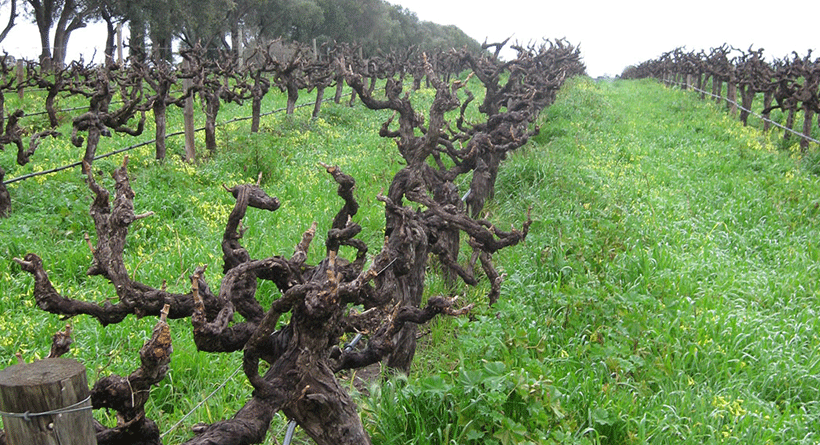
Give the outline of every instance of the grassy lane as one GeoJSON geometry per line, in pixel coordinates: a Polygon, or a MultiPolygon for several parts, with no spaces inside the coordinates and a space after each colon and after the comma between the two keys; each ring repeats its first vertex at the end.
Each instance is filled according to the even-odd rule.
{"type": "Polygon", "coordinates": [[[508,274],[500,304],[468,321],[441,324],[433,331],[430,349],[419,360],[420,368],[440,367],[437,376],[391,382],[368,400],[367,412],[379,443],[816,443],[820,438],[820,322],[817,315],[820,275],[820,181],[797,155],[775,149],[757,130],[746,129],[719,109],[689,93],[666,89],[652,82],[595,83],[581,79],[568,86],[546,114],[536,144],[506,161],[501,176],[492,218],[516,222],[531,203],[536,220],[526,245],[503,251],[497,258],[508,274]]]}

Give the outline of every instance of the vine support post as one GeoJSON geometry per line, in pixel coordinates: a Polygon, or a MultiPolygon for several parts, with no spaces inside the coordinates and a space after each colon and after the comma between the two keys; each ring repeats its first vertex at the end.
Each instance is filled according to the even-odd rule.
{"type": "Polygon", "coordinates": [[[117,61],[120,66],[123,66],[124,61],[123,54],[123,48],[122,27],[122,23],[118,23],[116,29],[117,61]]]}
{"type": "Polygon", "coordinates": [[[96,445],[97,441],[94,427],[85,366],[74,360],[62,358],[49,358],[28,364],[17,364],[0,371],[0,402],[7,443],[11,445],[37,444],[42,445],[96,445]]]}
{"type": "Polygon", "coordinates": [[[21,101],[24,99],[24,92],[25,72],[24,59],[18,59],[16,67],[17,85],[17,92],[18,96],[21,101]]]}
{"type": "MultiPolygon", "coordinates": [[[[196,155],[195,142],[195,137],[193,101],[193,92],[185,100],[183,115],[184,119],[184,129],[186,162],[195,162],[196,155]]],[[[190,91],[192,84],[192,80],[189,78],[185,78],[183,82],[183,87],[186,91],[190,91]]],[[[187,71],[191,65],[186,58],[183,62],[184,68],[187,71]]]]}

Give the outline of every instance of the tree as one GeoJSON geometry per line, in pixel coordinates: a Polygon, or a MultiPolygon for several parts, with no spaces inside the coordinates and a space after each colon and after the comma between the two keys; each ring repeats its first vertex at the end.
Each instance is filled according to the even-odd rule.
{"type": "MultiPolygon", "coordinates": [[[[174,38],[181,28],[184,15],[189,13],[179,1],[175,0],[85,0],[96,2],[96,12],[99,18],[111,24],[105,16],[127,23],[130,31],[130,52],[129,57],[136,61],[143,62],[147,56],[156,57],[170,61],[172,57],[171,46],[174,38]],[[151,44],[150,52],[145,44],[149,39],[151,44]]],[[[114,28],[109,25],[109,32],[114,28]]]]}
{"type": "Polygon", "coordinates": [[[416,45],[428,50],[459,48],[466,45],[473,50],[479,50],[479,44],[454,26],[444,26],[419,21],[415,13],[399,6],[389,4],[383,0],[267,0],[266,7],[249,12],[244,17],[244,26],[258,30],[259,35],[271,38],[280,38],[307,43],[313,38],[325,43],[333,41],[359,45],[367,56],[375,55],[379,51],[402,50],[416,45]]]}
{"type": "Polygon", "coordinates": [[[172,52],[171,48],[174,35],[180,30],[181,24],[179,19],[182,14],[177,1],[169,1],[151,2],[151,8],[147,14],[148,36],[151,43],[151,47],[150,56],[156,59],[172,60],[172,52]]]}
{"type": "Polygon", "coordinates": [[[324,19],[320,26],[315,31],[317,38],[325,38],[334,41],[352,43],[356,40],[353,35],[351,20],[356,17],[351,12],[355,5],[355,0],[315,0],[317,4],[321,7],[324,13],[324,19]]]}
{"type": "Polygon", "coordinates": [[[51,47],[51,43],[49,35],[53,22],[55,4],[56,0],[25,0],[32,6],[35,21],[40,37],[41,48],[40,62],[46,68],[50,67],[52,56],[51,47]]]}
{"type": "Polygon", "coordinates": [[[53,61],[60,66],[64,65],[65,61],[68,42],[72,32],[86,26],[86,21],[91,12],[87,6],[79,3],[80,0],[64,0],[63,7],[55,26],[54,41],[54,48],[53,61]]]}
{"type": "Polygon", "coordinates": [[[41,64],[47,69],[51,68],[53,62],[61,66],[65,62],[66,50],[71,33],[77,29],[84,27],[91,12],[90,8],[81,0],[26,0],[32,8],[39,34],[42,48],[40,59],[41,64]],[[54,35],[53,46],[50,36],[51,29],[54,28],[54,35]]]}
{"type": "MultiPolygon", "coordinates": [[[[90,12],[89,21],[101,21],[105,22],[107,32],[106,33],[105,48],[104,52],[106,63],[113,63],[116,41],[117,25],[128,22],[131,33],[132,43],[131,47],[133,52],[129,55],[135,60],[142,61],[142,58],[133,57],[136,54],[144,55],[144,48],[142,44],[135,44],[140,41],[140,26],[141,20],[135,17],[141,17],[143,13],[138,0],[85,0],[90,12]]],[[[144,26],[142,28],[144,32],[144,26]]]]}
{"type": "Polygon", "coordinates": [[[228,24],[231,38],[230,49],[234,56],[238,58],[242,55],[242,48],[243,42],[242,40],[243,30],[249,27],[249,23],[258,11],[268,10],[271,6],[269,0],[236,0],[228,10],[226,20],[228,24]]]}
{"type": "Polygon", "coordinates": [[[192,48],[198,45],[207,50],[210,57],[217,57],[219,51],[231,50],[230,46],[225,39],[232,26],[229,22],[231,10],[236,6],[232,0],[205,0],[192,2],[180,0],[178,9],[173,9],[173,16],[178,17],[174,31],[174,36],[179,38],[185,47],[192,48]]]}
{"type": "Polygon", "coordinates": [[[321,5],[314,0],[269,0],[265,8],[257,11],[252,24],[256,26],[260,35],[269,38],[281,38],[305,43],[317,35],[327,17],[321,5]]]}
{"type": "Polygon", "coordinates": [[[0,43],[5,39],[12,28],[13,28],[15,20],[18,16],[17,9],[17,0],[11,0],[5,1],[0,2],[0,7],[5,7],[8,2],[9,8],[9,19],[6,26],[0,33],[0,43]]]}

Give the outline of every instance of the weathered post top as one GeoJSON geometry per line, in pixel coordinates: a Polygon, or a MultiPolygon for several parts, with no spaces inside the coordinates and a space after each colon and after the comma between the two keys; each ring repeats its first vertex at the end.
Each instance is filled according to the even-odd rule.
{"type": "Polygon", "coordinates": [[[92,423],[91,404],[84,365],[72,359],[58,358],[49,358],[31,363],[14,365],[0,371],[0,414],[3,418],[8,445],[96,445],[95,431],[92,423]]]}

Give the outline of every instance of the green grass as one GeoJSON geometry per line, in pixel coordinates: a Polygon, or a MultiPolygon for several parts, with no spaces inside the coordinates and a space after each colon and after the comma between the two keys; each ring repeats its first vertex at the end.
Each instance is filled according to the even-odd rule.
{"type": "MultiPolygon", "coordinates": [[[[816,312],[820,264],[820,187],[817,146],[805,153],[779,147],[777,132],[769,136],[743,126],[721,108],[691,92],[666,89],[651,81],[597,83],[580,78],[569,83],[541,119],[541,134],[503,164],[495,200],[486,208],[499,227],[520,226],[530,205],[534,221],[525,244],[501,251],[493,257],[507,276],[498,305],[488,309],[483,298],[486,287],[454,289],[464,300],[479,303],[470,318],[436,320],[425,332],[410,376],[379,381],[357,397],[367,429],[379,444],[672,443],[815,443],[820,429],[820,325],[816,312]]],[[[402,164],[393,141],[377,137],[384,113],[327,104],[319,120],[309,121],[309,107],[290,117],[277,114],[264,118],[260,134],[249,134],[249,121],[231,124],[218,129],[219,151],[194,167],[181,162],[182,142],[169,143],[169,160],[157,164],[150,146],[130,152],[136,212],[154,211],[157,215],[133,224],[126,248],[126,262],[134,277],[157,287],[165,280],[172,291],[185,292],[192,268],[209,263],[206,279],[215,287],[221,277],[219,239],[234,200],[220,188],[263,175],[263,188],[283,202],[278,212],[248,211],[244,243],[255,257],[289,253],[313,220],[320,224],[309,262],[323,256],[324,233],[340,203],[332,179],[317,166],[319,161],[337,164],[357,179],[363,237],[376,252],[382,242],[383,206],[374,199],[402,164]]],[[[47,354],[51,335],[66,322],[35,307],[31,297],[32,279],[10,260],[33,251],[42,256],[55,286],[65,295],[97,302],[113,296],[109,284],[84,274],[91,258],[82,237],[94,229],[87,212],[91,198],[80,174],[74,170],[12,184],[13,215],[0,222],[0,356],[5,367],[19,351],[28,361],[47,354]]],[[[241,355],[196,353],[188,320],[173,320],[174,350],[169,376],[154,391],[147,412],[165,432],[239,367],[241,355]]],[[[86,317],[73,318],[75,343],[70,356],[87,364],[90,381],[113,372],[127,374],[137,366],[137,353],[156,320],[132,318],[104,329],[86,317]]],[[[250,388],[241,373],[164,440],[176,444],[188,437],[187,426],[229,417],[250,396],[250,388]]],[[[10,148],[0,154],[8,178],[74,161],[82,153],[62,139],[46,139],[29,167],[15,169],[10,148]]],[[[112,186],[108,173],[123,159],[117,156],[94,163],[105,185],[112,186]]],[[[136,139],[104,137],[100,152],[135,143],[136,139]]],[[[440,278],[429,274],[428,293],[450,292],[440,278]]],[[[245,108],[225,106],[220,121],[242,115],[245,108]]],[[[279,418],[270,430],[281,441],[285,421],[279,418]]],[[[259,295],[268,300],[276,297],[273,287],[264,284],[259,295]]],[[[285,97],[272,94],[267,109],[277,108],[285,97]]],[[[419,101],[430,101],[428,90],[415,94],[419,101]]],[[[114,423],[104,412],[94,412],[102,422],[114,423]]]]}
{"type": "Polygon", "coordinates": [[[436,376],[416,370],[418,382],[389,386],[368,399],[366,416],[378,443],[812,443],[817,440],[820,389],[820,324],[817,320],[820,182],[798,153],[777,150],[771,141],[753,129],[746,129],[720,109],[690,93],[665,89],[652,82],[594,83],[582,79],[569,84],[542,119],[542,133],[531,146],[510,158],[502,169],[492,217],[514,219],[532,204],[535,221],[525,246],[504,251],[495,257],[509,274],[498,306],[477,311],[473,322],[457,321],[451,341],[430,346],[430,355],[446,354],[450,360],[436,376]],[[450,396],[437,402],[442,386],[450,396]]]}
{"type": "MultiPolygon", "coordinates": [[[[341,202],[336,195],[336,184],[318,162],[336,164],[359,179],[357,190],[361,206],[358,221],[365,227],[362,236],[377,251],[383,235],[383,207],[374,197],[401,166],[393,142],[377,136],[384,114],[327,103],[319,119],[310,120],[311,107],[299,109],[293,117],[278,113],[263,118],[260,133],[250,134],[250,120],[218,127],[219,150],[215,155],[203,151],[202,133],[197,133],[201,162],[193,166],[180,161],[184,152],[181,136],[168,139],[169,157],[163,164],[153,159],[153,144],[127,152],[137,213],[153,211],[155,215],[131,225],[125,256],[132,278],[159,288],[164,281],[172,292],[186,292],[190,287],[189,275],[201,264],[209,265],[206,277],[215,289],[221,278],[221,235],[235,200],[221,186],[255,181],[259,172],[263,172],[262,187],[282,201],[282,208],[274,213],[249,210],[243,225],[248,228],[243,241],[255,258],[279,254],[288,256],[315,219],[320,227],[308,260],[314,263],[324,256],[324,235],[341,202]]],[[[36,309],[32,296],[33,279],[11,260],[32,251],[41,256],[56,288],[65,296],[99,303],[116,296],[105,279],[84,275],[92,259],[82,236],[87,233],[94,237],[94,227],[88,212],[92,196],[77,168],[10,184],[12,216],[0,221],[0,309],[0,356],[3,368],[17,362],[13,355],[19,351],[27,362],[47,355],[52,333],[65,327],[66,321],[36,309]]],[[[175,351],[168,376],[154,391],[146,409],[164,433],[233,373],[241,365],[241,353],[216,355],[197,352],[191,337],[190,320],[171,320],[175,351]]],[[[139,365],[138,350],[150,335],[156,319],[130,317],[120,324],[103,328],[87,316],[68,320],[74,326],[74,342],[70,356],[86,364],[90,383],[110,373],[127,375],[139,365]]],[[[213,422],[232,416],[250,396],[251,388],[241,373],[165,438],[165,443],[179,443],[190,436],[189,427],[198,422],[213,422]]],[[[16,167],[12,147],[0,153],[0,164],[7,169],[7,179],[75,162],[83,154],[65,138],[46,139],[27,167],[16,167]]],[[[153,127],[149,123],[143,136],[103,138],[97,153],[105,153],[153,138],[153,127]]],[[[94,162],[98,182],[113,190],[110,172],[122,162],[123,154],[94,162]]],[[[249,114],[249,107],[223,106],[219,122],[249,114]]],[[[285,95],[269,94],[263,111],[284,107],[285,95]]],[[[260,285],[260,298],[267,302],[276,297],[276,289],[268,283],[260,285]]],[[[169,113],[169,132],[181,126],[178,109],[169,113]]],[[[114,416],[99,410],[95,415],[106,424],[114,426],[114,416]]],[[[281,417],[272,428],[281,440],[285,420],[281,417]]],[[[70,118],[61,127],[62,134],[70,134],[70,118]]],[[[313,101],[306,94],[303,102],[313,101]]]]}

